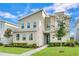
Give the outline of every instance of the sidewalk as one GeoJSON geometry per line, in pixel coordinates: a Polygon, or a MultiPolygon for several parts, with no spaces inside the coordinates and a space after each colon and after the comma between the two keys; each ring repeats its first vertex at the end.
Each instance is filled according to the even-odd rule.
{"type": "Polygon", "coordinates": [[[47,47],[47,45],[44,46],[39,48],[26,52],[22,54],[19,55],[23,56],[30,56],[35,53],[47,47]]]}
{"type": "Polygon", "coordinates": [[[16,56],[18,54],[14,54],[6,53],[0,52],[0,56],[16,56]]]}

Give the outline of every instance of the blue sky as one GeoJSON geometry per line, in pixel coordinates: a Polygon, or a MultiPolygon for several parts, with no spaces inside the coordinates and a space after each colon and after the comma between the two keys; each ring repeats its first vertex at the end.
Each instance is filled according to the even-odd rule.
{"type": "Polygon", "coordinates": [[[0,5],[0,18],[6,21],[10,22],[14,24],[18,24],[17,23],[18,20],[21,16],[26,15],[32,12],[36,12],[35,11],[40,9],[41,8],[45,10],[48,14],[52,14],[56,12],[59,12],[64,11],[65,13],[66,14],[71,16],[70,25],[70,30],[71,36],[74,32],[75,21],[79,18],[79,6],[78,8],[79,4],[75,3],[77,4],[69,3],[3,3],[1,4],[0,5]]]}

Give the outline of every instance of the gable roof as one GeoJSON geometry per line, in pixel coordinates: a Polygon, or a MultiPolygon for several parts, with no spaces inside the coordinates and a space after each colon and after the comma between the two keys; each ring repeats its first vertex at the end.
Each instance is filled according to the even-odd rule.
{"type": "Polygon", "coordinates": [[[31,13],[28,15],[22,16],[18,21],[22,20],[23,18],[31,16],[41,11],[42,11],[46,14],[44,15],[47,15],[43,9],[39,9],[38,11],[31,13]]]}

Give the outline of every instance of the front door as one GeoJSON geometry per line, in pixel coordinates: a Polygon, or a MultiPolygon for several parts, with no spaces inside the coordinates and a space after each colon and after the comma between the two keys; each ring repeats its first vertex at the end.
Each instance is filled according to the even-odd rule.
{"type": "Polygon", "coordinates": [[[46,37],[46,43],[48,44],[50,41],[50,34],[47,34],[46,37]]]}

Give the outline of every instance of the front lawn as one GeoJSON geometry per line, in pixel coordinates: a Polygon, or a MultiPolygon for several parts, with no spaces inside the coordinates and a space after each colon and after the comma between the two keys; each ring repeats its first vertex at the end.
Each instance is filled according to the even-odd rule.
{"type": "Polygon", "coordinates": [[[32,48],[26,48],[14,47],[8,47],[0,46],[0,52],[8,53],[19,54],[23,53],[27,51],[32,50],[32,48]]]}
{"type": "Polygon", "coordinates": [[[79,56],[79,46],[76,47],[63,47],[64,49],[64,53],[59,53],[60,47],[49,47],[42,50],[32,55],[35,56],[79,56]]]}

